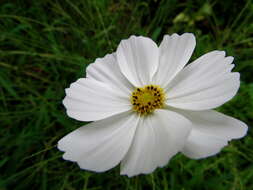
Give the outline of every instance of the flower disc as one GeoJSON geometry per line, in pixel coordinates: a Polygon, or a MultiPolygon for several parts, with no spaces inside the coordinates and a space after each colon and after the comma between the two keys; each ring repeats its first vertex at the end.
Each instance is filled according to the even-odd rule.
{"type": "Polygon", "coordinates": [[[160,86],[156,85],[148,85],[141,88],[138,88],[133,91],[130,99],[133,106],[133,110],[143,115],[150,113],[152,113],[155,109],[162,108],[164,105],[165,95],[164,91],[160,86]]]}

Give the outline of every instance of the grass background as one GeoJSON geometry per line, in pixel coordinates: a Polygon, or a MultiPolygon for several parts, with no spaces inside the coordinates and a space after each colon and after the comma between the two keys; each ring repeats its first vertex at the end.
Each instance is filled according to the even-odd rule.
{"type": "Polygon", "coordinates": [[[114,51],[121,39],[127,38],[132,34],[149,36],[159,44],[164,34],[192,32],[197,36],[197,45],[193,59],[209,51],[217,49],[226,51],[228,55],[234,56],[236,66],[234,70],[241,72],[241,89],[235,98],[218,110],[235,117],[253,127],[253,4],[251,0],[234,0],[212,1],[198,0],[192,1],[180,0],[138,0],[38,0],[34,1],[16,0],[9,1],[0,0],[0,7],[0,163],[0,190],[15,189],[15,190],[32,189],[44,190],[51,189],[65,189],[69,190],[80,189],[98,190],[103,189],[114,189],[193,190],[253,190],[253,133],[250,127],[247,137],[230,143],[221,153],[216,156],[201,160],[191,160],[180,154],[174,157],[165,168],[159,169],[149,175],[142,175],[131,178],[119,175],[119,167],[100,174],[80,170],[77,165],[61,159],[62,153],[57,150],[56,143],[62,137],[83,124],[67,117],[63,106],[61,102],[64,96],[64,90],[69,84],[85,74],[85,68],[97,58],[114,51]]]}

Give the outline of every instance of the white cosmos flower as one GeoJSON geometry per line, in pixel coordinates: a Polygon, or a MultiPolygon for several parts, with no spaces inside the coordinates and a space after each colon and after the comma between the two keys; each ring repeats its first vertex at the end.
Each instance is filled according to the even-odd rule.
{"type": "Polygon", "coordinates": [[[192,54],[196,44],[194,35],[189,33],[181,34],[165,35],[159,47],[150,38],[133,36],[126,40],[122,40],[115,53],[109,54],[102,58],[96,59],[95,63],[89,65],[87,69],[87,77],[79,79],[66,89],[66,96],[62,102],[66,108],[68,116],[80,121],[95,121],[76,130],[62,138],[58,143],[58,148],[65,152],[63,158],[77,163],[82,169],[101,172],[111,169],[120,163],[121,174],[132,176],[143,173],[145,174],[153,172],[156,168],[165,166],[172,157],[179,152],[193,159],[203,158],[217,154],[230,140],[244,137],[247,131],[247,125],[236,119],[212,110],[230,100],[237,92],[240,84],[238,72],[231,72],[233,66],[233,57],[225,57],[225,51],[212,51],[202,56],[188,65],[186,65],[192,54]]]}

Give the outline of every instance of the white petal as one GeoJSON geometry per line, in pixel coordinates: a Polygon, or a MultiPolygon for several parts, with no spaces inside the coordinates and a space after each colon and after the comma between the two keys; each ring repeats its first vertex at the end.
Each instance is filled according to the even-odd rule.
{"type": "Polygon", "coordinates": [[[212,156],[220,152],[222,148],[226,146],[227,145],[227,141],[223,139],[218,138],[214,136],[212,136],[206,133],[202,133],[201,131],[195,130],[193,129],[191,132],[187,141],[184,148],[182,149],[182,153],[189,157],[190,158],[194,159],[198,159],[207,157],[212,156]]]}
{"type": "Polygon", "coordinates": [[[239,88],[240,84],[240,77],[239,73],[232,73],[231,71],[234,65],[232,64],[233,58],[231,57],[225,57],[225,53],[220,51],[214,51],[204,55],[195,61],[184,68],[175,78],[169,85],[167,89],[167,100],[166,104],[173,107],[190,110],[205,110],[215,108],[223,104],[231,99],[235,95],[239,88]]]}
{"type": "Polygon", "coordinates": [[[129,94],[131,93],[131,92],[134,88],[132,85],[125,77],[121,72],[118,65],[115,52],[114,54],[109,54],[102,58],[95,59],[95,63],[89,65],[86,70],[87,74],[87,78],[91,78],[105,83],[115,88],[123,91],[129,94]]]}
{"type": "Polygon", "coordinates": [[[223,147],[227,145],[228,141],[235,139],[241,138],[246,135],[248,128],[246,124],[236,119],[218,112],[211,110],[198,112],[196,111],[185,111],[181,110],[177,112],[183,115],[190,120],[193,124],[193,128],[182,152],[186,155],[191,158],[202,158],[214,155],[218,153],[223,147]]]}
{"type": "Polygon", "coordinates": [[[70,85],[70,88],[66,89],[66,96],[63,101],[64,106],[66,107],[68,116],[81,121],[93,121],[101,119],[120,113],[127,111],[131,109],[131,104],[129,100],[129,96],[124,94],[119,89],[118,91],[112,88],[106,84],[92,79],[82,78],[75,82],[70,85]]]}
{"type": "Polygon", "coordinates": [[[121,41],[117,49],[117,58],[121,71],[130,82],[136,87],[140,87],[142,86],[150,83],[152,77],[156,71],[158,66],[159,55],[159,51],[157,45],[150,39],[145,37],[141,37],[131,36],[129,39],[121,41]]]}
{"type": "Polygon", "coordinates": [[[123,160],[121,164],[121,174],[130,176],[129,177],[143,173],[145,174],[150,173],[156,169],[159,165],[161,167],[168,163],[171,157],[181,150],[184,145],[185,141],[190,133],[191,125],[190,121],[184,117],[174,112],[166,110],[158,110],[153,114],[142,119],[137,127],[136,133],[131,147],[125,158],[123,160]]]}
{"type": "Polygon", "coordinates": [[[159,47],[159,66],[154,78],[154,82],[163,86],[161,87],[166,87],[169,82],[173,79],[180,70],[182,70],[189,60],[194,50],[196,43],[196,41],[194,35],[190,33],[184,33],[183,35],[179,36],[178,34],[174,34],[170,36],[169,35],[165,35],[159,47]]]}
{"type": "Polygon", "coordinates": [[[63,158],[70,161],[77,162],[82,169],[90,170],[100,172],[108,170],[116,166],[123,158],[127,152],[131,144],[136,128],[139,119],[139,115],[128,112],[122,114],[116,115],[109,118],[91,123],[74,131],[61,139],[58,143],[58,147],[60,150],[65,152],[63,158]]]}

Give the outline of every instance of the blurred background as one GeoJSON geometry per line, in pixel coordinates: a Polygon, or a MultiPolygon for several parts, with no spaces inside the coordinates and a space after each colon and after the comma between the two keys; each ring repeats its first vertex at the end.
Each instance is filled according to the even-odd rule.
{"type": "Polygon", "coordinates": [[[249,0],[216,0],[212,1],[200,0],[191,1],[183,0],[146,0],[36,0],[0,0],[0,148],[0,190],[7,190],[12,189],[19,190],[28,189],[45,190],[49,189],[74,190],[126,189],[137,190],[141,189],[170,190],[253,190],[253,133],[250,127],[247,137],[230,143],[219,155],[201,160],[191,160],[180,154],[174,157],[165,168],[159,169],[149,175],[142,175],[131,178],[119,175],[119,167],[100,174],[80,170],[77,164],[61,160],[62,153],[56,149],[57,141],[71,131],[85,124],[67,117],[65,110],[61,102],[65,94],[64,89],[80,77],[84,77],[86,67],[96,59],[114,51],[121,40],[127,38],[132,34],[148,36],[159,44],[164,34],[191,32],[196,35],[197,45],[192,60],[211,50],[225,50],[227,54],[235,57],[234,62],[236,66],[234,70],[241,73],[241,85],[238,95],[217,110],[246,122],[249,126],[253,126],[253,2],[249,0]]]}

